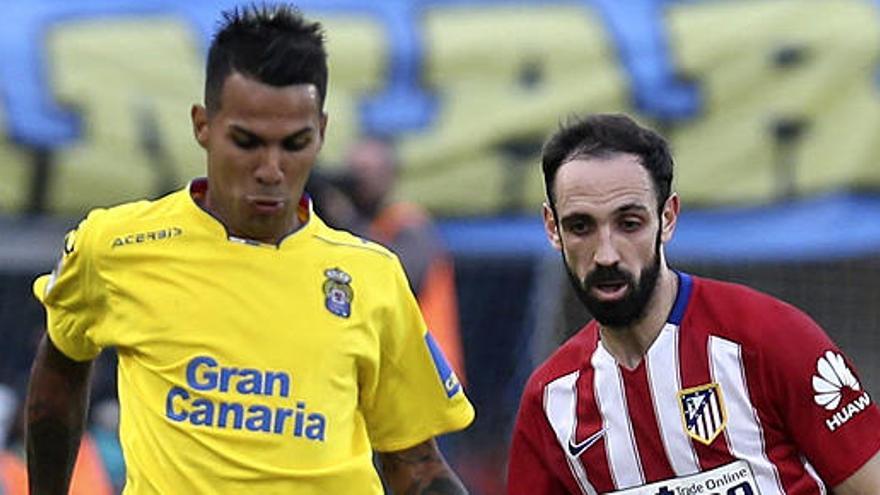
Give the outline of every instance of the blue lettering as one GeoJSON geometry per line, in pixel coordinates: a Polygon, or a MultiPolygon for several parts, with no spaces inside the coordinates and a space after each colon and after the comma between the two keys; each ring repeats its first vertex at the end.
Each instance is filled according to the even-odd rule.
{"type": "MultiPolygon", "coordinates": [[[[15,141],[31,146],[50,148],[82,140],[84,126],[82,116],[59,103],[53,90],[46,44],[26,42],[41,37],[63,22],[93,17],[126,17],[145,13],[177,16],[194,29],[194,38],[205,47],[214,29],[218,6],[211,2],[169,2],[162,0],[81,0],[77,2],[15,2],[15,8],[5,9],[6,21],[0,36],[0,50],[5,56],[0,62],[0,96],[4,103],[7,132],[15,141]]],[[[308,12],[319,11],[325,14],[356,14],[375,20],[385,35],[387,79],[377,91],[365,94],[358,109],[362,131],[397,133],[422,129],[433,124],[443,102],[423,85],[426,58],[424,42],[423,13],[425,9],[459,3],[449,0],[363,2],[359,0],[303,0],[297,3],[308,12]]],[[[645,114],[664,121],[682,120],[698,115],[704,102],[699,86],[683,77],[671,50],[668,29],[664,22],[664,10],[669,2],[662,0],[578,0],[577,4],[596,11],[605,24],[630,79],[635,105],[645,114]]],[[[474,5],[493,5],[510,3],[485,0],[472,0],[474,5]]],[[[540,4],[534,0],[521,4],[540,4]]]]}
{"type": "MultiPolygon", "coordinates": [[[[7,57],[2,63],[22,84],[0,84],[4,92],[10,134],[19,141],[32,145],[45,146],[74,142],[82,138],[82,118],[58,103],[53,96],[43,45],[21,42],[36,38],[60,19],[90,16],[123,16],[159,10],[182,18],[196,30],[196,38],[207,41],[215,27],[216,5],[194,2],[170,3],[151,0],[84,0],[75,2],[25,4],[10,11],[5,33],[0,33],[0,45],[7,57]]],[[[362,14],[378,21],[387,37],[388,78],[384,87],[360,103],[361,128],[366,131],[402,132],[422,129],[432,124],[437,115],[440,102],[436,96],[427,92],[422,82],[425,59],[421,15],[424,5],[401,0],[388,0],[381,2],[363,2],[359,0],[344,0],[330,4],[320,0],[304,0],[299,4],[303,9],[362,14]]],[[[580,0],[585,8],[596,8],[605,20],[621,54],[622,63],[630,75],[637,105],[655,118],[680,118],[693,115],[699,102],[699,92],[676,75],[676,67],[668,49],[662,14],[663,3],[659,0],[580,0]]],[[[447,1],[431,0],[429,5],[444,5],[447,1]]]]}
{"type": "Polygon", "coordinates": [[[213,426],[214,408],[214,404],[209,399],[199,398],[192,401],[193,410],[190,415],[190,423],[196,425],[213,426]]]}
{"type": "MultiPolygon", "coordinates": [[[[241,378],[236,385],[236,391],[241,394],[254,394],[258,395],[264,393],[262,383],[262,375],[258,370],[245,368],[239,371],[239,375],[241,378]]],[[[272,395],[267,390],[264,395],[272,395]]]]}
{"type": "Polygon", "coordinates": [[[251,405],[248,409],[249,416],[245,423],[245,428],[251,431],[257,431],[270,432],[272,420],[272,412],[268,407],[260,405],[251,405]]]}
{"type": "Polygon", "coordinates": [[[190,397],[189,393],[184,389],[179,387],[173,387],[168,392],[166,400],[166,417],[174,421],[181,422],[187,419],[188,415],[185,409],[181,409],[180,413],[174,410],[174,399],[179,397],[184,400],[188,400],[190,397]]]}
{"type": "Polygon", "coordinates": [[[288,373],[275,371],[262,371],[252,368],[241,368],[220,366],[217,360],[209,356],[199,356],[192,359],[187,365],[186,374],[187,382],[192,389],[202,391],[217,390],[224,393],[232,391],[246,395],[276,395],[282,397],[288,397],[291,389],[291,379],[288,373]]]}
{"type": "Polygon", "coordinates": [[[617,47],[621,62],[631,80],[634,104],[642,113],[663,121],[681,121],[697,115],[702,103],[702,96],[697,85],[686,81],[680,76],[668,46],[668,31],[664,23],[662,2],[655,0],[632,0],[624,2],[617,0],[590,0],[587,5],[593,4],[601,14],[617,47]]]}
{"type": "MultiPolygon", "coordinates": [[[[190,401],[191,392],[181,387],[172,387],[166,396],[166,416],[177,423],[186,421],[195,426],[216,426],[220,428],[246,429],[250,431],[283,434],[287,429],[287,425],[292,423],[293,435],[323,442],[326,435],[326,417],[318,413],[307,414],[305,401],[296,401],[296,409],[286,408],[273,408],[259,404],[245,405],[238,402],[216,402],[210,398],[202,397],[190,401]]],[[[241,395],[276,395],[285,396],[290,393],[290,375],[282,372],[262,372],[257,369],[219,366],[218,361],[209,356],[197,356],[188,362],[185,373],[188,385],[194,390],[227,392],[232,388],[241,395]]]]}
{"type": "Polygon", "coordinates": [[[424,5],[406,0],[385,0],[381,2],[364,2],[360,0],[344,0],[330,3],[323,0],[305,0],[297,4],[302,8],[312,7],[329,11],[365,14],[383,24],[384,31],[387,36],[387,79],[385,87],[376,92],[375,96],[370,95],[360,104],[360,127],[367,132],[397,133],[408,130],[424,129],[432,124],[438,113],[439,101],[436,95],[429,94],[422,83],[425,56],[420,23],[424,5]]]}
{"type": "Polygon", "coordinates": [[[218,380],[216,371],[205,371],[201,376],[201,381],[198,374],[199,368],[203,366],[210,368],[215,368],[218,363],[213,358],[206,356],[199,356],[191,360],[187,366],[186,376],[188,385],[196,390],[204,391],[216,389],[218,380]]]}
{"type": "Polygon", "coordinates": [[[221,392],[226,392],[229,390],[229,386],[230,378],[238,373],[238,369],[233,367],[231,368],[222,367],[220,374],[220,388],[219,388],[221,392]]]}
{"type": "Polygon", "coordinates": [[[277,410],[276,413],[274,428],[273,432],[277,434],[281,434],[284,432],[286,420],[290,418],[293,413],[291,409],[282,408],[277,410]]]}
{"type": "Polygon", "coordinates": [[[306,437],[313,440],[324,441],[326,419],[325,419],[324,415],[317,413],[308,414],[308,419],[309,423],[306,427],[306,437]]]}
{"type": "Polygon", "coordinates": [[[294,430],[294,436],[300,437],[303,433],[303,422],[304,416],[303,411],[305,407],[305,402],[297,402],[296,407],[296,412],[294,430]]]}
{"type": "Polygon", "coordinates": [[[280,397],[289,397],[290,391],[290,377],[287,373],[281,372],[266,372],[265,387],[263,391],[263,395],[276,395],[280,397]],[[277,382],[280,386],[280,391],[276,394],[275,389],[275,385],[277,382]]]}
{"type": "Polygon", "coordinates": [[[239,403],[226,403],[224,402],[220,404],[218,415],[218,422],[217,420],[218,427],[224,428],[227,426],[229,414],[233,413],[233,428],[237,429],[241,429],[242,427],[244,411],[243,405],[239,403]]]}
{"type": "Polygon", "coordinates": [[[191,392],[181,387],[172,387],[166,396],[165,416],[174,422],[187,422],[194,426],[204,426],[239,430],[246,429],[253,432],[273,433],[279,435],[289,431],[296,437],[325,442],[327,421],[325,415],[318,413],[308,413],[306,401],[295,402],[295,409],[282,407],[272,408],[266,405],[256,404],[248,405],[237,402],[219,402],[203,397],[191,399],[191,392]]]}

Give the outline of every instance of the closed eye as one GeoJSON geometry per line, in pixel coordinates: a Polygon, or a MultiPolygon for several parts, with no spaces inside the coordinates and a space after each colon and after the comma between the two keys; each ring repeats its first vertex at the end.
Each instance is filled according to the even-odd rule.
{"type": "Polygon", "coordinates": [[[311,136],[308,134],[303,135],[299,134],[285,139],[282,143],[283,148],[287,151],[299,151],[308,147],[311,142],[311,136]]]}
{"type": "Polygon", "coordinates": [[[233,124],[229,130],[229,136],[233,143],[239,148],[246,151],[255,149],[263,144],[263,140],[255,134],[237,125],[233,124]]]}
{"type": "Polygon", "coordinates": [[[241,149],[246,150],[252,150],[258,147],[260,144],[259,140],[252,136],[248,136],[239,134],[233,134],[232,139],[236,146],[241,149]]]}

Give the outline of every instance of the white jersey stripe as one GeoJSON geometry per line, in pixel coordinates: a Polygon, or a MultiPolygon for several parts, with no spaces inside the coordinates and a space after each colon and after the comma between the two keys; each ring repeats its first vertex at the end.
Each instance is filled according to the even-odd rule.
{"type": "Polygon", "coordinates": [[[592,359],[592,364],[595,371],[594,380],[594,387],[597,405],[602,417],[605,434],[606,454],[611,475],[617,489],[622,489],[645,484],[643,471],[636,446],[625,395],[623,380],[615,359],[600,343],[592,359]]]}
{"type": "Polygon", "coordinates": [[[801,459],[807,473],[813,478],[817,485],[820,491],[820,495],[826,495],[827,491],[826,487],[824,483],[817,473],[812,465],[802,456],[801,459]]]}
{"type": "Polygon", "coordinates": [[[677,476],[691,475],[699,472],[700,468],[697,456],[683,425],[678,400],[678,392],[681,388],[679,351],[678,350],[679,326],[667,323],[649,350],[646,363],[649,385],[662,440],[671,466],[677,476]]]}
{"type": "Polygon", "coordinates": [[[577,425],[576,417],[577,393],[576,386],[579,373],[577,371],[561,377],[547,384],[544,390],[544,408],[545,414],[556,436],[573,476],[578,484],[582,494],[587,495],[597,495],[596,491],[589,482],[585,469],[578,459],[570,455],[568,447],[569,441],[574,439],[577,425]]]}
{"type": "Polygon", "coordinates": [[[765,442],[760,422],[749,395],[742,360],[740,345],[716,336],[709,336],[708,351],[710,359],[710,368],[713,380],[721,385],[723,404],[727,408],[728,424],[725,434],[732,454],[736,457],[746,460],[751,466],[762,495],[785,494],[776,468],[767,457],[765,451],[765,442]]]}
{"type": "Polygon", "coordinates": [[[712,421],[713,431],[716,431],[716,429],[721,428],[723,421],[721,414],[721,408],[719,399],[717,395],[713,395],[711,398],[712,403],[711,404],[712,406],[710,411],[712,415],[712,421]]]}

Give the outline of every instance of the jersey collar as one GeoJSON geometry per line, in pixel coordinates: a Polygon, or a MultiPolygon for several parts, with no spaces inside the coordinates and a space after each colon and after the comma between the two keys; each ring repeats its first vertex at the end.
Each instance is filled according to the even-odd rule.
{"type": "Polygon", "coordinates": [[[690,275],[682,272],[674,271],[679,279],[679,285],[675,301],[667,319],[667,323],[678,326],[680,326],[687,308],[693,286],[693,280],[690,275]]]}
{"type": "Polygon", "coordinates": [[[265,243],[251,239],[238,237],[230,234],[223,223],[216,217],[202,206],[205,197],[208,189],[208,183],[207,178],[201,177],[191,180],[185,191],[190,203],[198,212],[198,216],[206,221],[214,231],[219,228],[228,241],[258,247],[266,247],[280,249],[293,242],[293,240],[309,236],[305,233],[314,229],[317,218],[314,214],[312,201],[308,193],[303,193],[297,207],[297,214],[300,225],[298,228],[284,236],[277,244],[265,243]]]}

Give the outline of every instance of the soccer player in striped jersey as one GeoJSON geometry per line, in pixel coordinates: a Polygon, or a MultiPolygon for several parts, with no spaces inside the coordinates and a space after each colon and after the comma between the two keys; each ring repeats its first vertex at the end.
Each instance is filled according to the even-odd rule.
{"type": "Polygon", "coordinates": [[[327,60],[322,28],[287,5],[261,5],[229,11],[209,50],[204,104],[191,107],[194,137],[207,154],[207,177],[162,198],[93,211],[66,240],[62,258],[53,274],[38,278],[33,290],[48,312],[48,329],[33,366],[28,398],[27,446],[30,489],[33,494],[66,494],[85,415],[91,361],[106,347],[115,347],[119,356],[120,437],[126,463],[126,495],[193,494],[380,494],[385,491],[372,460],[377,451],[386,484],[396,493],[462,494],[465,490],[440,453],[433,436],[467,427],[475,414],[461,386],[426,327],[397,257],[385,248],[323,224],[303,189],[323,145],[326,125],[327,60]]]}
{"type": "Polygon", "coordinates": [[[547,199],[542,212],[549,242],[560,252],[576,293],[595,319],[567,342],[533,373],[524,391],[513,436],[507,485],[510,494],[743,495],[880,494],[880,412],[859,380],[854,367],[819,326],[797,308],[748,288],[680,273],[668,267],[662,246],[672,238],[681,203],[672,189],[673,161],[665,139],[622,115],[593,115],[566,123],[546,143],[542,157],[547,199]]]}

